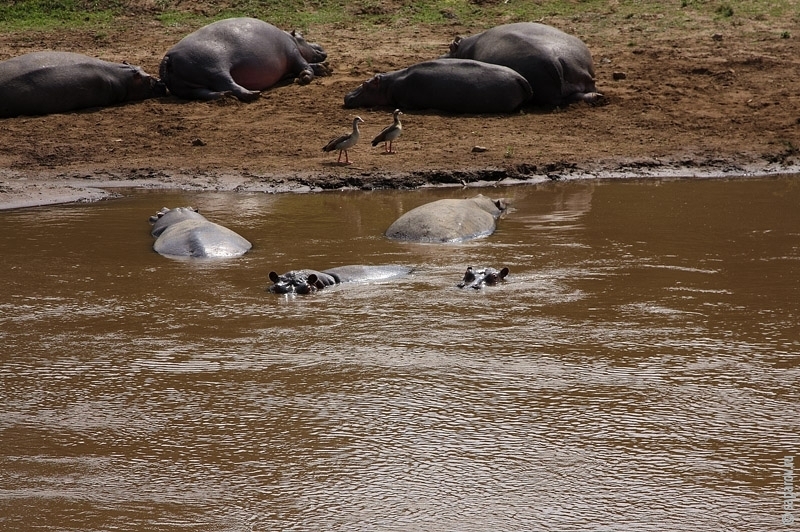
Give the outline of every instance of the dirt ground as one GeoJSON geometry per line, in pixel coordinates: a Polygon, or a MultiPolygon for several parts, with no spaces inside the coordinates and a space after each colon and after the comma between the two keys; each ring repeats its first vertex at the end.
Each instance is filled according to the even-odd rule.
{"type": "MultiPolygon", "coordinates": [[[[647,20],[631,19],[623,25],[576,19],[543,20],[583,39],[593,53],[599,90],[607,97],[604,105],[575,104],[563,109],[527,109],[515,115],[465,116],[409,111],[404,116],[404,134],[395,144],[397,154],[387,155],[368,141],[391,121],[391,109],[343,109],[343,95],[377,72],[394,70],[444,54],[453,36],[477,33],[484,28],[463,26],[456,22],[446,28],[397,24],[365,33],[343,25],[309,27],[305,37],[324,46],[334,73],[304,86],[292,84],[268,90],[255,102],[245,103],[229,98],[213,102],[190,102],[168,97],[115,107],[65,114],[0,120],[0,209],[69,201],[89,201],[113,194],[113,187],[144,186],[199,190],[300,191],[340,188],[410,188],[428,184],[536,181],[590,177],[743,175],[800,172],[800,27],[784,33],[756,20],[728,27],[700,21],[696,29],[651,30],[647,20]],[[329,139],[348,131],[356,114],[363,118],[362,141],[349,152],[354,165],[336,166],[336,155],[320,151],[329,139]]],[[[121,19],[116,31],[28,32],[0,34],[0,60],[42,49],[67,50],[139,65],[155,76],[165,51],[195,27],[166,28],[149,18],[121,19]]]]}

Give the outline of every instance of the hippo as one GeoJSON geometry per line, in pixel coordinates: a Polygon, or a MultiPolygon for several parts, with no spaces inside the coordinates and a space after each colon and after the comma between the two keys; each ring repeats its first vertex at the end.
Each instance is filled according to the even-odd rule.
{"type": "Polygon", "coordinates": [[[230,94],[245,102],[257,99],[263,91],[285,80],[295,78],[302,84],[308,84],[316,76],[328,75],[331,71],[325,61],[327,55],[321,46],[306,42],[298,32],[287,32],[259,19],[243,17],[224,19],[205,26],[186,36],[167,52],[160,64],[160,75],[172,95],[186,99],[213,100],[230,94]]]}
{"type": "Polygon", "coordinates": [[[405,241],[427,243],[457,243],[487,236],[493,233],[496,227],[496,220],[505,212],[507,205],[504,199],[493,200],[480,194],[470,199],[443,199],[419,206],[405,213],[392,224],[384,233],[391,239],[405,241]]]}
{"type": "Polygon", "coordinates": [[[470,287],[476,289],[481,289],[484,285],[495,286],[499,281],[504,281],[510,270],[506,266],[500,270],[490,267],[479,269],[475,269],[469,265],[462,280],[456,287],[461,288],[470,287]]]}
{"type": "Polygon", "coordinates": [[[466,59],[437,59],[416,64],[404,69],[375,75],[345,96],[344,103],[345,108],[386,106],[393,108],[418,109],[432,109],[456,113],[508,113],[516,110],[532,97],[531,85],[522,76],[510,68],[466,59]]]}
{"type": "Polygon", "coordinates": [[[594,67],[591,55],[586,45],[578,38],[553,27],[541,23],[521,22],[498,26],[469,37],[458,37],[451,43],[449,53],[444,57],[476,60],[509,67],[523,75],[533,89],[532,104],[544,106],[560,106],[579,101],[598,103],[603,96],[596,92],[594,67]]]}
{"type": "Polygon", "coordinates": [[[149,218],[153,226],[151,233],[156,239],[153,246],[154,250],[162,255],[171,257],[224,258],[240,256],[247,252],[252,246],[250,242],[231,230],[208,220],[192,207],[182,207],[171,209],[165,207],[149,218]]]}
{"type": "Polygon", "coordinates": [[[306,294],[320,290],[327,287],[343,283],[379,281],[409,274],[413,268],[396,265],[368,266],[358,265],[352,265],[332,268],[323,271],[307,270],[296,270],[280,275],[273,271],[269,273],[269,278],[274,284],[269,288],[270,292],[281,294],[306,294]]]}
{"type": "Polygon", "coordinates": [[[167,94],[163,83],[145,73],[142,68],[124,63],[114,63],[76,53],[55,51],[41,51],[22,55],[0,62],[0,117],[13,117],[21,115],[42,115],[66,112],[85,108],[102,107],[129,101],[136,101],[167,94]]]}

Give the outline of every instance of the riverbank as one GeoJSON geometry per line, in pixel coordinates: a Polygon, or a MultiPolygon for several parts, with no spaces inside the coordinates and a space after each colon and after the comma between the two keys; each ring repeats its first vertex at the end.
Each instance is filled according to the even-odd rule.
{"type": "MultiPolygon", "coordinates": [[[[798,173],[800,162],[800,98],[793,84],[800,76],[800,40],[767,18],[720,19],[693,14],[689,23],[665,28],[663,20],[642,14],[625,18],[610,12],[593,16],[551,17],[541,20],[583,38],[592,52],[596,65],[598,90],[606,96],[604,105],[594,107],[581,103],[562,109],[526,109],[514,115],[462,116],[409,111],[404,115],[404,135],[395,144],[397,154],[387,155],[368,141],[391,121],[390,109],[343,109],[342,96],[375,73],[394,70],[442,55],[454,36],[472,34],[484,29],[474,22],[431,25],[397,22],[364,30],[362,25],[336,23],[309,26],[305,37],[326,47],[334,74],[305,86],[289,85],[272,89],[250,104],[228,99],[212,102],[190,102],[168,97],[116,107],[57,115],[0,119],[0,209],[73,201],[93,201],[113,194],[113,188],[131,186],[275,192],[308,191],[342,188],[411,188],[428,185],[498,182],[505,183],[588,177],[726,176],[798,173]],[[362,142],[350,151],[352,166],[336,166],[336,155],[323,153],[320,148],[331,138],[349,130],[354,115],[363,117],[362,142]]],[[[0,60],[41,49],[70,50],[115,61],[128,60],[155,75],[165,50],[196,27],[178,24],[166,27],[146,16],[131,16],[100,34],[92,29],[57,29],[0,34],[0,60]]]]}

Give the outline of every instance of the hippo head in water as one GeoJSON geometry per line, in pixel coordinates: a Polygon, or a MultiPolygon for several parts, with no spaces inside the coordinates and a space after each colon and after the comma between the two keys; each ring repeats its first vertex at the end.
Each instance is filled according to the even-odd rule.
{"type": "Polygon", "coordinates": [[[509,272],[509,268],[505,267],[500,270],[489,267],[479,270],[474,269],[471,265],[466,270],[463,280],[457,286],[460,288],[471,287],[475,289],[479,289],[486,285],[492,286],[505,279],[509,272]]]}
{"type": "Polygon", "coordinates": [[[311,270],[298,270],[294,271],[290,271],[280,275],[273,271],[269,272],[269,278],[273,284],[269,289],[270,292],[281,294],[308,294],[324,288],[331,285],[337,284],[338,281],[332,276],[324,273],[311,270]]]}

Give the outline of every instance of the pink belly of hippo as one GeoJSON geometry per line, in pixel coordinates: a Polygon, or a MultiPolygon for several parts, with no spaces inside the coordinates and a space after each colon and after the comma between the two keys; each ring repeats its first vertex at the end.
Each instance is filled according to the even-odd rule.
{"type": "Polygon", "coordinates": [[[274,85],[287,75],[287,66],[284,61],[274,61],[252,62],[237,65],[229,71],[235,82],[249,90],[264,90],[274,85]]]}

